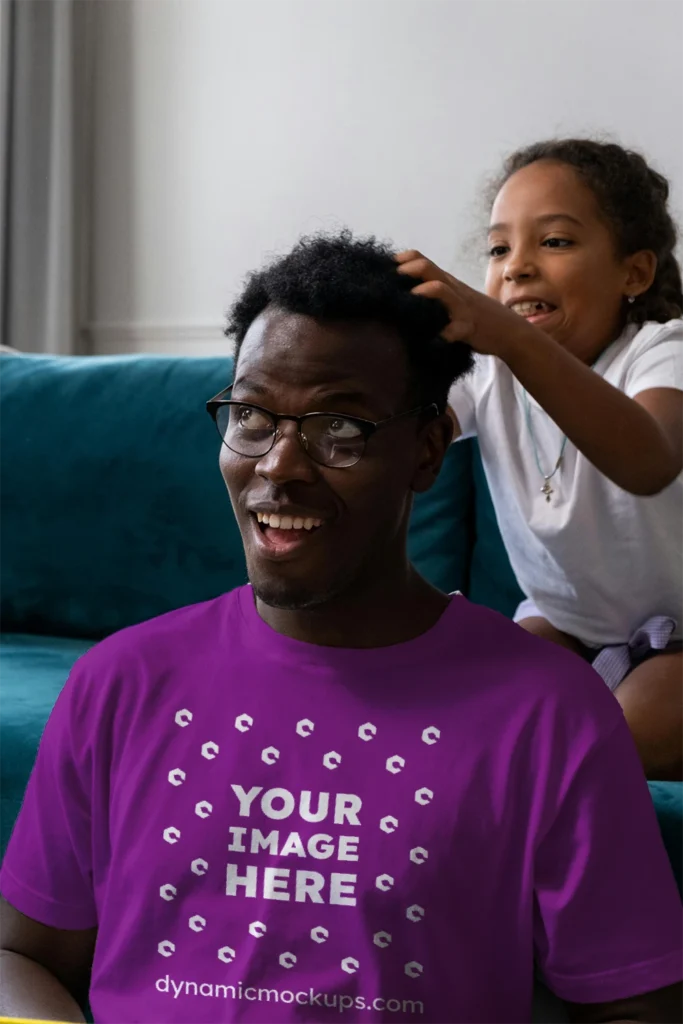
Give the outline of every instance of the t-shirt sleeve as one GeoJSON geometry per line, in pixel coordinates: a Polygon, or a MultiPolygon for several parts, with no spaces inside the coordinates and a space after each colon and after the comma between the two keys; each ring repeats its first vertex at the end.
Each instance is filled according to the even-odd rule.
{"type": "Polygon", "coordinates": [[[645,346],[636,350],[632,365],[628,369],[625,385],[625,393],[632,398],[645,391],[655,388],[670,388],[683,391],[683,320],[676,320],[662,326],[645,346]]]}
{"type": "Polygon", "coordinates": [[[90,765],[88,753],[74,735],[74,722],[78,715],[79,668],[77,664],[57,701],[44,732],[34,767],[0,873],[0,891],[6,900],[23,914],[43,924],[57,928],[78,930],[96,927],[97,917],[93,892],[90,765]]]}
{"type": "Polygon", "coordinates": [[[457,417],[461,432],[457,440],[475,436],[477,432],[476,414],[479,394],[481,387],[484,367],[482,357],[475,357],[474,370],[454,383],[449,393],[449,405],[457,417]]]}
{"type": "Polygon", "coordinates": [[[683,977],[683,909],[659,830],[653,805],[627,724],[621,718],[606,740],[601,741],[582,762],[564,791],[557,813],[536,851],[534,939],[537,963],[548,986],[562,999],[578,1003],[601,1002],[630,997],[675,983],[683,977]]]}

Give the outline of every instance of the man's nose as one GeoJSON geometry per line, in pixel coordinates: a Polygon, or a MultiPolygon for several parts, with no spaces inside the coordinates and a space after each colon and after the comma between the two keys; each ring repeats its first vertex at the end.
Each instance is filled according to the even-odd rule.
{"type": "Polygon", "coordinates": [[[278,425],[275,442],[269,452],[258,460],[256,467],[256,474],[276,485],[283,486],[294,481],[314,483],[319,475],[315,464],[307,454],[298,434],[297,424],[291,421],[281,420],[278,425]]]}

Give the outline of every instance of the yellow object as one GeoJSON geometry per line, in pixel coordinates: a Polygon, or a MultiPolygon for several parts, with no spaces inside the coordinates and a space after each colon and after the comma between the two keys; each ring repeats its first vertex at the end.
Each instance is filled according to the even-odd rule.
{"type": "Polygon", "coordinates": [[[44,1021],[33,1018],[21,1018],[0,1016],[0,1024],[67,1024],[67,1022],[44,1021]]]}

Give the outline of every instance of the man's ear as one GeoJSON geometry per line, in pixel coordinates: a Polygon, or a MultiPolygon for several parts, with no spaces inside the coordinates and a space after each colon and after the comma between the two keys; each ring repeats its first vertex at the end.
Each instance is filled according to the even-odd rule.
{"type": "Polygon", "coordinates": [[[421,429],[419,441],[418,457],[411,485],[413,492],[418,493],[424,493],[432,487],[439,473],[446,454],[454,436],[454,426],[453,419],[446,412],[431,420],[421,429]]]}

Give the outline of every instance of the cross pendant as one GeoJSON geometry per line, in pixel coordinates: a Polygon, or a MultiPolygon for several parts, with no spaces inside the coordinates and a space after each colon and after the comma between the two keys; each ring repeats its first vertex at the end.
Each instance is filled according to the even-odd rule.
{"type": "Polygon", "coordinates": [[[546,501],[549,504],[551,500],[551,496],[554,492],[549,480],[546,479],[541,489],[541,493],[545,495],[546,501]]]}

